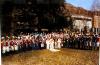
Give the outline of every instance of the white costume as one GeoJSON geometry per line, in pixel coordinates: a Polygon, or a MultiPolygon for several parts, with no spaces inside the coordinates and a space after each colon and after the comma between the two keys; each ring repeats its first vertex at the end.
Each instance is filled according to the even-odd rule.
{"type": "Polygon", "coordinates": [[[54,49],[54,40],[52,39],[50,39],[50,48],[51,50],[54,49]]]}
{"type": "Polygon", "coordinates": [[[59,38],[57,42],[58,42],[58,48],[61,48],[61,39],[59,38]]]}
{"type": "Polygon", "coordinates": [[[19,45],[18,40],[16,40],[14,46],[16,52],[18,49],[18,43],[19,45]]]}
{"type": "Polygon", "coordinates": [[[48,38],[46,41],[46,49],[50,49],[50,40],[48,38]]]}
{"type": "Polygon", "coordinates": [[[9,52],[10,51],[10,47],[9,49],[10,45],[9,47],[10,43],[8,41],[8,46],[6,46],[6,51],[9,52]]]}
{"type": "Polygon", "coordinates": [[[55,44],[55,48],[58,48],[58,44],[56,40],[54,43],[55,44]]]}
{"type": "Polygon", "coordinates": [[[98,37],[97,46],[98,48],[100,45],[100,37],[98,37]]]}
{"type": "Polygon", "coordinates": [[[4,50],[2,52],[3,54],[6,53],[6,46],[3,46],[2,50],[4,50]]]}

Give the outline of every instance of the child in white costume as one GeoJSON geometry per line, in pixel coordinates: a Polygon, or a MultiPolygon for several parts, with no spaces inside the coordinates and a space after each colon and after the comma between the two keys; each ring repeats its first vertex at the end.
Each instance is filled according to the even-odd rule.
{"type": "Polygon", "coordinates": [[[58,42],[58,48],[61,48],[61,38],[58,38],[57,44],[58,42]]]}
{"type": "Polygon", "coordinates": [[[52,37],[49,41],[51,42],[49,42],[50,44],[50,50],[54,49],[54,39],[52,37]]]}
{"type": "Polygon", "coordinates": [[[50,40],[48,38],[46,41],[46,49],[50,49],[50,40]]]}

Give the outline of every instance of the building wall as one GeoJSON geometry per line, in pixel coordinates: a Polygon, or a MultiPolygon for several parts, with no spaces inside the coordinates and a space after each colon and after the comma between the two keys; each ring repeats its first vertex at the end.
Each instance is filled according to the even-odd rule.
{"type": "Polygon", "coordinates": [[[92,17],[85,16],[81,15],[72,15],[72,18],[75,20],[73,22],[74,26],[78,27],[80,29],[84,29],[85,25],[86,26],[90,29],[92,28],[92,17]]]}
{"type": "Polygon", "coordinates": [[[93,18],[93,24],[94,22],[93,27],[98,29],[98,31],[96,32],[100,33],[100,16],[95,15],[93,18]]]}
{"type": "MultiPolygon", "coordinates": [[[[81,16],[88,17],[92,19],[90,21],[86,20],[86,21],[83,21],[83,20],[77,20],[77,19],[73,22],[73,25],[75,23],[76,27],[78,27],[79,28],[80,27],[80,28],[83,28],[83,25],[88,26],[89,28],[98,28],[98,32],[100,32],[100,11],[89,11],[84,9],[84,8],[81,8],[81,7],[76,7],[68,3],[65,3],[65,7],[67,9],[70,11],[71,15],[79,15],[81,17],[81,16]],[[86,22],[87,24],[85,24],[83,22],[86,22]],[[81,24],[80,23],[81,23],[81,24]],[[79,25],[80,24],[80,25],[79,25]]],[[[78,16],[77,18],[79,18],[78,16]]],[[[84,19],[84,18],[83,18],[84,19]]]]}
{"type": "Polygon", "coordinates": [[[92,19],[88,20],[80,19],[75,19],[73,22],[74,29],[75,28],[80,30],[84,30],[85,25],[88,29],[89,30],[91,30],[92,26],[92,19]]]}

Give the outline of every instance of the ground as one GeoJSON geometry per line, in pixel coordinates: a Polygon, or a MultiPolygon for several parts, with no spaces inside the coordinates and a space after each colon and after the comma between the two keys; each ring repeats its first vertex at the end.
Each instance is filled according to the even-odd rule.
{"type": "Polygon", "coordinates": [[[60,49],[60,51],[56,52],[52,52],[48,50],[44,49],[45,50],[35,50],[23,52],[20,53],[7,56],[2,56],[2,65],[98,65],[98,60],[99,56],[98,51],[88,50],[84,50],[72,49],[62,48],[64,49],[60,49]]]}

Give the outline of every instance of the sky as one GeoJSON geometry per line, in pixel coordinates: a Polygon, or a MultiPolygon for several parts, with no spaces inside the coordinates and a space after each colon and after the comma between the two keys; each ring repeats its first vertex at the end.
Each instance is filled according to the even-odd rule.
{"type": "Polygon", "coordinates": [[[71,4],[77,7],[83,7],[84,9],[91,10],[91,7],[94,1],[95,0],[66,0],[66,2],[71,4]]]}

